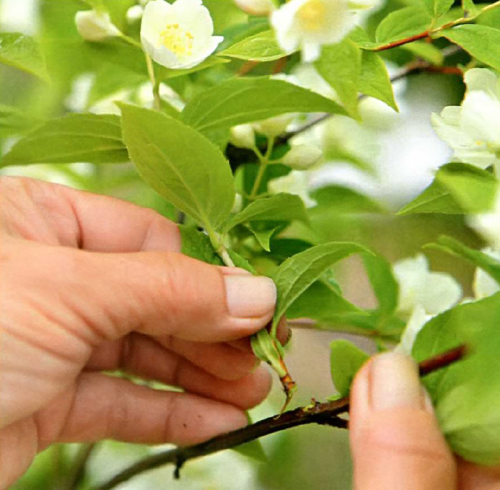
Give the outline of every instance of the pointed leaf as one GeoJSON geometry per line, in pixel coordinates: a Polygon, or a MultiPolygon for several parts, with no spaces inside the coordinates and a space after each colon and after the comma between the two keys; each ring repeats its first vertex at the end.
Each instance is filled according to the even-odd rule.
{"type": "Polygon", "coordinates": [[[220,56],[224,56],[244,60],[267,62],[279,59],[287,55],[280,47],[276,40],[275,34],[273,30],[267,30],[248,37],[217,54],[220,56]]]}
{"type": "Polygon", "coordinates": [[[188,124],[203,132],[218,128],[228,127],[261,120],[286,113],[301,112],[323,112],[346,115],[345,110],[333,101],[318,94],[281,80],[274,80],[264,77],[256,78],[237,78],[220,84],[199,94],[189,101],[182,114],[182,119],[188,124]]]}
{"type": "Polygon", "coordinates": [[[231,211],[235,196],[234,182],[229,164],[220,151],[207,139],[195,130],[179,121],[158,112],[122,104],[123,126],[123,135],[131,157],[145,181],[161,195],[171,202],[179,209],[192,217],[207,230],[218,229],[227,219],[231,211]]]}
{"type": "Polygon", "coordinates": [[[346,243],[338,242],[319,245],[291,257],[281,264],[273,276],[278,292],[278,298],[273,323],[273,331],[274,333],[279,321],[290,305],[327,270],[335,263],[352,254],[357,253],[372,253],[363,247],[354,243],[346,243]]]}
{"type": "Polygon", "coordinates": [[[36,76],[45,81],[50,81],[45,62],[45,59],[38,43],[32,37],[17,33],[0,33],[0,63],[6,64],[36,76]]]}
{"type": "Polygon", "coordinates": [[[251,221],[281,221],[298,220],[308,222],[308,218],[306,210],[302,200],[299,196],[282,193],[266,198],[260,199],[252,203],[240,212],[231,218],[225,227],[225,232],[239,224],[251,221]]]}
{"type": "Polygon", "coordinates": [[[376,31],[376,41],[379,43],[387,43],[396,41],[416,35],[425,32],[431,24],[432,18],[427,10],[423,6],[417,5],[413,5],[395,11],[386,16],[379,25],[376,31]]]}
{"type": "Polygon", "coordinates": [[[181,236],[181,253],[188,256],[207,263],[215,265],[223,265],[223,262],[217,253],[214,249],[208,236],[202,232],[198,231],[195,227],[183,225],[178,225],[181,236]]]}
{"type": "Polygon", "coordinates": [[[48,163],[52,164],[85,162],[98,164],[109,163],[123,163],[129,161],[127,150],[122,140],[120,118],[113,115],[73,114],[57,119],[51,120],[29,133],[15,144],[9,152],[1,159],[0,166],[48,163]]]}
{"type": "Polygon", "coordinates": [[[350,388],[356,374],[361,367],[370,357],[367,353],[355,346],[353,343],[346,340],[337,340],[330,343],[330,349],[331,352],[330,359],[331,372],[332,380],[339,394],[343,397],[349,394],[350,388]]]}

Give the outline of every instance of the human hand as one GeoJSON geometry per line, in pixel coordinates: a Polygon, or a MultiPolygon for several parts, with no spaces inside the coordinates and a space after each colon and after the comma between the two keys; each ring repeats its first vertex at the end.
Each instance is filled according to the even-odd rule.
{"type": "Polygon", "coordinates": [[[430,401],[419,381],[417,366],[409,357],[394,353],[388,353],[377,356],[363,367],[357,375],[351,392],[350,429],[350,438],[354,464],[354,489],[362,490],[498,490],[500,486],[500,468],[481,467],[454,457],[440,431],[430,401]]]}
{"type": "Polygon", "coordinates": [[[177,226],[153,211],[114,199],[30,179],[0,178],[0,488],[6,488],[27,469],[37,452],[56,442],[87,442],[110,438],[130,442],[192,444],[247,424],[244,411],[262,401],[270,389],[270,376],[253,355],[247,337],[264,327],[273,315],[276,297],[275,284],[268,278],[253,276],[240,269],[211,266],[180,254],[180,236],[177,226]],[[186,393],[153,390],[116,377],[107,376],[100,371],[118,369],[151,380],[182,387],[186,393]]]}

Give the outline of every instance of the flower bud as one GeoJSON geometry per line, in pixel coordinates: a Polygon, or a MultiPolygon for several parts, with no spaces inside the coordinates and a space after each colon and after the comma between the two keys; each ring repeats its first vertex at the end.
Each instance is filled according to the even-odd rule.
{"type": "Polygon", "coordinates": [[[258,16],[266,16],[270,15],[275,8],[275,3],[271,0],[234,0],[237,6],[242,10],[247,13],[251,15],[258,16]]]}
{"type": "Polygon", "coordinates": [[[99,12],[94,10],[78,11],[75,17],[75,21],[78,32],[84,40],[92,42],[99,42],[111,37],[119,36],[121,34],[117,27],[112,23],[109,14],[106,12],[99,12]]]}
{"type": "Polygon", "coordinates": [[[252,124],[255,130],[264,135],[268,137],[276,137],[283,133],[294,118],[296,114],[285,114],[278,116],[274,117],[252,124]]]}
{"type": "Polygon", "coordinates": [[[288,166],[296,170],[307,170],[313,166],[322,158],[323,154],[322,150],[315,145],[301,144],[292,147],[286,154],[283,160],[283,164],[288,166]]]}
{"type": "Polygon", "coordinates": [[[130,25],[138,21],[142,18],[144,11],[143,7],[139,5],[134,5],[128,9],[126,15],[127,21],[130,25]]]}
{"type": "Polygon", "coordinates": [[[230,142],[235,146],[239,148],[246,148],[251,149],[255,147],[255,133],[252,125],[248,124],[244,124],[232,127],[230,131],[230,142]]]}

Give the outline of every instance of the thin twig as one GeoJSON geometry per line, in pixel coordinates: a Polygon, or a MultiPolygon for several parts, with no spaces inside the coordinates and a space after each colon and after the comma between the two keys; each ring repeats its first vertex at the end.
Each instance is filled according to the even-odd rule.
{"type": "MultiPolygon", "coordinates": [[[[166,451],[144,458],[98,487],[94,490],[109,490],[126,481],[144,472],[169,464],[175,464],[175,476],[179,477],[180,469],[187,461],[235,447],[273,433],[299,426],[313,423],[340,428],[347,428],[347,421],[338,416],[349,411],[349,398],[345,397],[340,399],[323,403],[314,402],[308,406],[288,411],[277,417],[271,417],[237,430],[213,438],[203,443],[186,447],[181,447],[166,451]]],[[[438,355],[419,364],[419,369],[422,376],[438,370],[458,361],[466,355],[466,346],[461,346],[438,355]]]]}

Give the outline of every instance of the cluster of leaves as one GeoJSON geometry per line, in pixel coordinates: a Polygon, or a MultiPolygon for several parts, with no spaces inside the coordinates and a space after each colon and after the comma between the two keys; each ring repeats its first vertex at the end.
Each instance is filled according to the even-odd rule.
{"type": "MultiPolygon", "coordinates": [[[[122,90],[132,91],[148,80],[148,67],[138,39],[138,26],[126,23],[126,13],[135,0],[103,0],[98,3],[126,36],[100,43],[84,43],[73,29],[61,39],[53,26],[47,38],[59,39],[59,47],[21,34],[0,33],[0,62],[41,79],[40,95],[49,89],[59,91],[58,103],[41,115],[12,104],[0,104],[0,137],[15,136],[17,141],[1,158],[0,167],[37,164],[57,164],[85,187],[99,189],[99,174],[90,182],[65,165],[83,162],[102,168],[110,164],[125,164],[118,186],[137,181],[137,173],[126,164],[131,161],[146,184],[169,202],[169,216],[182,217],[183,252],[207,263],[233,265],[274,278],[278,289],[278,302],[272,325],[253,339],[255,354],[271,364],[282,379],[290,376],[283,361],[285,351],[275,336],[280,317],[312,319],[319,328],[348,331],[375,339],[380,347],[398,342],[406,324],[398,312],[398,286],[391,265],[360,242],[326,240],[321,231],[325,219],[342,221],[342,216],[385,212],[379,204],[341,185],[324,187],[312,193],[317,205],[307,209],[300,197],[290,193],[270,194],[269,182],[292,171],[279,161],[289,147],[287,133],[275,140],[260,134],[254,151],[235,152],[229,141],[230,128],[291,113],[314,114],[340,115],[360,120],[359,95],[373,97],[398,110],[384,57],[397,56],[405,63],[417,61],[446,74],[443,49],[452,42],[469,54],[459,61],[486,65],[500,71],[500,14],[496,4],[476,5],[467,0],[458,8],[449,0],[415,0],[404,7],[393,1],[373,16],[366,29],[356,28],[340,43],[325,47],[313,67],[338,95],[338,102],[284,80],[269,78],[277,68],[290,70],[300,62],[300,55],[283,53],[266,19],[250,19],[227,0],[204,0],[215,22],[215,29],[226,38],[217,52],[198,65],[186,70],[168,70],[155,65],[154,81],[175,89],[186,103],[181,112],[162,97],[157,111],[129,103],[119,103],[120,115],[77,112],[70,114],[61,105],[75,75],[91,72],[93,79],[87,106],[122,90]],[[350,254],[360,254],[379,305],[366,311],[346,300],[331,268],[350,254]],[[241,210],[235,209],[236,195],[242,196],[241,210]]],[[[492,400],[498,400],[499,383],[481,383],[482,373],[496,365],[494,347],[500,338],[493,330],[500,314],[499,296],[457,306],[429,321],[417,338],[412,354],[419,360],[467,341],[478,351],[470,360],[431,376],[427,383],[444,431],[456,452],[473,461],[487,464],[500,462],[500,449],[495,434],[500,415],[492,400]]],[[[497,194],[497,178],[490,172],[462,163],[449,163],[439,169],[431,186],[399,211],[399,215],[422,214],[468,215],[489,210],[497,194]]],[[[332,343],[332,378],[341,395],[347,394],[354,374],[368,356],[346,341],[332,343]]],[[[451,238],[443,237],[433,246],[472,262],[500,283],[500,262],[451,238]]],[[[72,16],[85,3],[68,0],[68,10],[72,16]]],[[[46,0],[43,9],[58,9],[58,2],[46,0]]]]}

